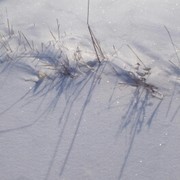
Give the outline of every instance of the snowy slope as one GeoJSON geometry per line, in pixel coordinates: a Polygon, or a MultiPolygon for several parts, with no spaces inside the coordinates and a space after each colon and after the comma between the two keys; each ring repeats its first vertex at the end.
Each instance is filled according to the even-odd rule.
{"type": "Polygon", "coordinates": [[[93,31],[100,44],[106,58],[100,65],[97,61],[87,26],[87,1],[81,0],[51,0],[30,1],[0,0],[0,123],[0,179],[5,180],[153,180],[179,180],[180,176],[180,125],[179,121],[180,111],[180,66],[179,62],[180,28],[178,17],[180,16],[180,3],[176,0],[98,0],[90,0],[90,24],[93,31]],[[145,81],[140,77],[144,73],[145,81]],[[143,70],[150,67],[150,71],[143,70]]]}

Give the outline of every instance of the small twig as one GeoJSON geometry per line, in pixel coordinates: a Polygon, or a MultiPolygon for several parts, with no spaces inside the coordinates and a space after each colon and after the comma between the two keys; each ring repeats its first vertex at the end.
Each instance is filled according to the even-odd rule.
{"type": "Polygon", "coordinates": [[[100,45],[93,32],[89,23],[90,6],[90,0],[88,0],[87,13],[87,24],[89,33],[91,37],[91,39],[93,46],[98,62],[101,63],[101,59],[105,59],[105,57],[102,50],[100,45]]]}
{"type": "Polygon", "coordinates": [[[164,24],[164,27],[167,32],[172,45],[178,61],[179,63],[179,67],[180,65],[180,59],[178,55],[177,50],[171,35],[170,32],[166,26],[164,24]]]}
{"type": "Polygon", "coordinates": [[[90,34],[93,46],[97,59],[100,64],[101,62],[97,49],[95,40],[91,29],[89,25],[88,24],[88,29],[90,34]]]}
{"type": "Polygon", "coordinates": [[[139,57],[135,51],[133,50],[131,46],[127,44],[127,47],[130,49],[140,62],[141,64],[142,62],[142,65],[146,68],[147,68],[143,62],[139,57]]]}
{"type": "Polygon", "coordinates": [[[0,35],[2,42],[1,43],[7,51],[11,50],[9,51],[13,52],[9,44],[8,39],[7,41],[4,35],[0,34],[0,35]],[[6,41],[3,40],[3,38],[6,40],[6,41]]]}
{"type": "Polygon", "coordinates": [[[173,61],[169,60],[169,62],[177,68],[179,68],[173,61]]]}
{"type": "Polygon", "coordinates": [[[41,50],[43,53],[44,49],[44,43],[42,41],[41,46],[41,50]]]}
{"type": "Polygon", "coordinates": [[[24,34],[21,32],[22,35],[27,43],[31,50],[33,50],[33,49],[30,43],[24,34]]]}
{"type": "Polygon", "coordinates": [[[90,0],[88,0],[87,15],[87,25],[89,25],[89,19],[90,7],[90,0]]]}
{"type": "Polygon", "coordinates": [[[60,25],[58,19],[56,19],[57,25],[58,38],[59,42],[60,40],[60,25]]]}
{"type": "Polygon", "coordinates": [[[7,22],[8,28],[9,38],[11,38],[11,32],[9,20],[7,17],[7,22]]]}
{"type": "Polygon", "coordinates": [[[18,42],[20,46],[21,44],[22,37],[20,31],[18,31],[18,36],[19,34],[18,42]]]}
{"type": "Polygon", "coordinates": [[[32,45],[33,51],[35,49],[34,46],[34,41],[32,39],[32,45]]]}
{"type": "Polygon", "coordinates": [[[55,41],[57,42],[57,39],[56,38],[50,29],[49,28],[50,33],[55,41]]]}

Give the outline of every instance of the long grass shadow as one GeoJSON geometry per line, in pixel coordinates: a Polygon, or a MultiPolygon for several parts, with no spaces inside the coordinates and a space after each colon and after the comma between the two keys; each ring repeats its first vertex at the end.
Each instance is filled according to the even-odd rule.
{"type": "Polygon", "coordinates": [[[173,86],[172,94],[169,102],[166,114],[166,117],[168,117],[169,113],[171,110],[172,104],[173,104],[176,93],[177,85],[178,85],[176,81],[173,86]]]}
{"type": "Polygon", "coordinates": [[[61,177],[63,174],[64,170],[67,163],[72,150],[76,140],[78,132],[79,129],[82,121],[82,119],[84,115],[88,105],[93,95],[94,90],[99,82],[101,74],[102,74],[106,66],[106,62],[103,64],[99,65],[96,71],[93,76],[91,81],[89,90],[88,90],[86,98],[82,106],[81,112],[79,117],[75,131],[70,145],[65,158],[59,174],[61,177]]]}
{"type": "Polygon", "coordinates": [[[87,73],[85,77],[77,82],[78,83],[73,84],[74,88],[73,92],[70,94],[68,98],[65,106],[61,116],[59,120],[59,125],[63,123],[61,132],[59,136],[58,141],[56,144],[55,150],[51,159],[51,161],[49,164],[49,166],[45,179],[46,180],[49,178],[51,170],[53,166],[55,159],[57,155],[59,146],[60,146],[63,135],[66,129],[68,123],[70,119],[70,116],[72,109],[75,105],[76,101],[81,94],[82,91],[87,87],[89,89],[86,96],[86,99],[85,99],[83,104],[81,104],[81,112],[78,119],[74,134],[71,141],[70,145],[68,149],[62,165],[60,171],[59,175],[62,176],[72,150],[76,139],[79,128],[81,124],[82,119],[88,104],[90,101],[94,90],[96,86],[99,81],[99,78],[98,78],[101,74],[105,66],[105,62],[104,64],[98,65],[96,68],[95,72],[91,72],[87,73]]]}
{"type": "Polygon", "coordinates": [[[63,109],[62,113],[59,119],[58,124],[61,125],[64,118],[65,120],[62,126],[62,129],[59,135],[58,140],[56,144],[55,149],[51,158],[51,160],[49,164],[48,169],[46,174],[45,179],[46,180],[49,178],[50,174],[52,168],[56,157],[58,152],[58,149],[60,145],[64,134],[69,121],[69,116],[74,103],[75,103],[76,98],[77,99],[81,92],[85,87],[89,81],[91,76],[90,77],[86,77],[86,79],[83,85],[80,85],[76,87],[72,93],[73,94],[70,94],[66,102],[66,104],[63,109]],[[66,118],[63,117],[66,116],[66,118]]]}
{"type": "Polygon", "coordinates": [[[130,104],[125,113],[122,120],[118,130],[117,135],[118,137],[126,128],[129,132],[129,141],[126,152],[125,153],[124,159],[121,166],[118,178],[118,180],[121,180],[126,167],[127,167],[128,160],[134,144],[135,142],[136,136],[141,132],[143,127],[146,125],[150,126],[155,118],[158,112],[158,110],[161,104],[162,100],[160,102],[158,99],[158,103],[155,106],[149,118],[146,117],[146,116],[148,109],[149,103],[152,98],[148,91],[142,87],[137,87],[134,92],[133,96],[129,104],[130,104]]]}
{"type": "MultiPolygon", "coordinates": [[[[63,79],[65,78],[61,77],[58,77],[58,81],[54,86],[54,80],[47,78],[49,77],[45,78],[36,80],[38,81],[33,82],[34,84],[31,89],[30,89],[22,96],[13,103],[8,107],[4,110],[0,112],[0,116],[4,115],[6,113],[22,102],[27,102],[21,106],[24,107],[30,103],[34,103],[33,102],[37,96],[40,96],[36,99],[42,98],[43,100],[47,95],[54,87],[55,85],[61,87],[63,87],[63,79]],[[62,83],[60,83],[61,81],[62,83]]],[[[38,76],[38,73],[34,68],[27,64],[22,62],[17,62],[15,66],[22,71],[23,71],[33,76],[38,76]]],[[[36,120],[43,116],[43,114],[47,114],[46,111],[48,109],[45,109],[41,115],[36,119],[32,122],[26,125],[21,126],[16,128],[1,130],[0,133],[4,133],[22,129],[27,128],[33,125],[39,120],[36,120]]],[[[62,90],[58,89],[56,90],[60,92],[62,93],[62,90]]],[[[28,80],[31,81],[33,80],[28,80]]],[[[41,103],[39,106],[40,107],[41,103]]],[[[25,82],[25,79],[24,80],[25,82]]],[[[49,110],[49,107],[48,108],[49,110]]]]}
{"type": "Polygon", "coordinates": [[[5,75],[4,78],[0,84],[0,88],[3,88],[6,83],[7,82],[10,75],[11,69],[13,67],[13,63],[9,61],[5,63],[0,67],[0,75],[3,75],[1,74],[6,73],[6,77],[5,75]]]}
{"type": "Polygon", "coordinates": [[[172,92],[169,103],[167,109],[166,113],[166,117],[168,117],[169,114],[172,109],[172,107],[176,94],[177,92],[178,94],[178,88],[179,90],[180,82],[179,84],[180,80],[178,79],[180,76],[180,68],[174,64],[175,65],[171,65],[170,70],[169,68],[168,74],[171,74],[176,75],[175,82],[174,81],[172,87],[172,92]]]}
{"type": "Polygon", "coordinates": [[[28,96],[31,91],[32,90],[28,90],[25,94],[18,99],[8,107],[4,110],[0,112],[0,116],[1,116],[6,113],[19,103],[25,98],[28,96]]]}
{"type": "MultiPolygon", "coordinates": [[[[42,115],[41,115],[33,121],[24,125],[13,128],[9,128],[2,130],[0,130],[0,134],[2,134],[16,131],[21,130],[28,128],[32,126],[38,122],[40,117],[45,114],[44,113],[43,111],[42,115]]],[[[31,89],[29,90],[21,97],[12,104],[7,108],[3,111],[1,113],[0,111],[0,116],[4,115],[6,113],[12,109],[27,98],[28,100],[30,93],[31,95],[32,91],[31,89]]]]}

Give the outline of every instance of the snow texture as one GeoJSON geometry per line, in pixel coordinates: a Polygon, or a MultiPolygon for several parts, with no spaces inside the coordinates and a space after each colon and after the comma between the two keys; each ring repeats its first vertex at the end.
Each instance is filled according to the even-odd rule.
{"type": "Polygon", "coordinates": [[[104,55],[99,64],[93,46],[87,23],[87,9],[88,1],[84,0],[38,0],[18,0],[0,0],[0,180],[7,180],[180,180],[180,125],[179,121],[180,113],[180,26],[179,22],[180,12],[180,1],[173,0],[90,0],[89,23],[95,38],[104,55]]]}

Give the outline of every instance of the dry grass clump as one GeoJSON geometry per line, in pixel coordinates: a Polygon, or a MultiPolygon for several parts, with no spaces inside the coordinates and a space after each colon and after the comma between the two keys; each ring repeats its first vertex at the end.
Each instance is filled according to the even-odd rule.
{"type": "MultiPolygon", "coordinates": [[[[90,0],[88,0],[87,15],[87,24],[88,30],[90,37],[93,46],[96,59],[88,62],[84,59],[79,46],[74,52],[70,52],[73,56],[69,57],[69,52],[69,48],[64,46],[61,41],[60,25],[58,19],[56,20],[57,28],[56,32],[49,30],[53,40],[46,43],[42,43],[39,47],[31,40],[21,31],[15,32],[10,24],[9,19],[7,19],[7,28],[4,32],[0,34],[0,63],[24,63],[31,67],[33,72],[36,72],[36,79],[23,78],[27,81],[31,80],[35,82],[43,81],[45,79],[53,80],[57,78],[64,78],[64,77],[73,79],[78,77],[84,74],[90,73],[94,73],[97,67],[101,65],[107,59],[102,49],[98,40],[93,32],[89,22],[90,10],[90,0]]],[[[131,82],[124,82],[129,85],[137,87],[142,87],[152,94],[152,95],[161,99],[163,98],[163,95],[159,92],[157,87],[153,85],[148,83],[147,80],[151,73],[151,68],[147,67],[139,57],[130,45],[127,45],[129,49],[133,52],[138,61],[137,66],[135,71],[128,71],[126,74],[130,81],[131,82]]],[[[171,37],[169,32],[170,37],[174,48],[175,48],[171,37]]]]}

